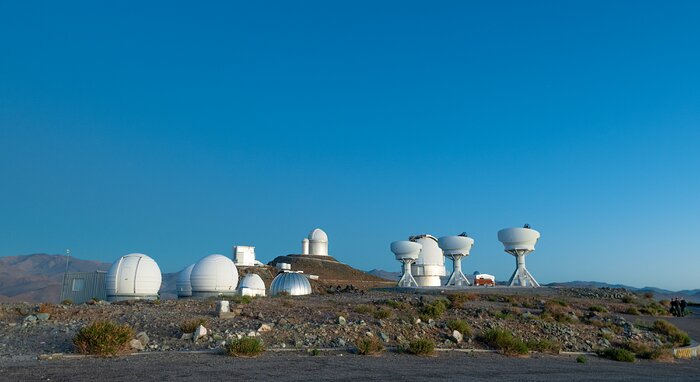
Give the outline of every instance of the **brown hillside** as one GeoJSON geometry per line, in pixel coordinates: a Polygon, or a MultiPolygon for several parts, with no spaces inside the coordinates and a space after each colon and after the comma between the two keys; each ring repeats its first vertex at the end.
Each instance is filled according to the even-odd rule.
{"type": "Polygon", "coordinates": [[[277,263],[290,263],[293,271],[302,271],[306,274],[315,275],[319,276],[319,283],[326,285],[351,285],[363,289],[376,286],[383,286],[394,283],[351,267],[338,261],[330,256],[294,255],[289,255],[285,256],[279,256],[267,264],[274,267],[277,263]]]}

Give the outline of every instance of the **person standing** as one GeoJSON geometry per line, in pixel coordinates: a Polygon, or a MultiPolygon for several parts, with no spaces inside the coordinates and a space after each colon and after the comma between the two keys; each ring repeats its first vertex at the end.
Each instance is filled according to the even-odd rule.
{"type": "Polygon", "coordinates": [[[687,303],[685,299],[683,298],[682,297],[679,304],[680,310],[680,316],[682,317],[686,315],[686,311],[687,303]]]}
{"type": "Polygon", "coordinates": [[[677,316],[677,313],[679,309],[679,302],[677,298],[675,297],[673,297],[670,302],[671,308],[670,310],[673,316],[677,316]]]}

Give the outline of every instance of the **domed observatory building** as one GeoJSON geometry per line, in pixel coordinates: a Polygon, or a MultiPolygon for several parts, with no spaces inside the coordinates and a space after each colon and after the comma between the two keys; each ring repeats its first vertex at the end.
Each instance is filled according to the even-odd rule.
{"type": "Polygon", "coordinates": [[[265,284],[261,277],[257,274],[251,273],[243,277],[238,288],[239,294],[243,296],[265,296],[266,292],[265,284]]]}
{"type": "Polygon", "coordinates": [[[162,281],[162,277],[160,269],[156,262],[147,255],[137,253],[133,253],[121,257],[113,263],[109,270],[105,279],[105,286],[108,301],[142,300],[154,300],[159,298],[158,294],[162,281]]]}
{"type": "Polygon", "coordinates": [[[238,283],[238,272],[236,267],[232,260],[227,257],[220,254],[213,254],[203,258],[197,262],[193,268],[190,276],[190,280],[192,291],[192,297],[232,296],[237,292],[235,290],[238,283]]]}
{"type": "Polygon", "coordinates": [[[192,264],[187,267],[178,273],[176,281],[176,286],[178,298],[184,298],[192,296],[192,289],[190,279],[191,273],[195,265],[196,264],[192,264]]]}
{"type": "Polygon", "coordinates": [[[539,287],[539,284],[525,266],[525,257],[535,250],[535,245],[540,237],[540,233],[532,228],[527,224],[522,228],[508,228],[498,231],[498,239],[504,246],[505,252],[510,254],[516,258],[516,268],[509,281],[509,286],[535,287],[539,287]]]}
{"type": "Polygon", "coordinates": [[[328,256],[328,237],[326,233],[320,228],[316,228],[309,233],[308,238],[308,242],[303,240],[302,245],[302,254],[305,254],[317,256],[328,256]]]}
{"type": "Polygon", "coordinates": [[[308,295],[312,294],[312,289],[309,280],[302,274],[294,272],[281,272],[273,280],[270,287],[270,295],[273,296],[283,294],[285,294],[293,296],[308,295]]]}
{"type": "Polygon", "coordinates": [[[431,235],[427,234],[423,234],[409,237],[409,241],[420,243],[422,247],[417,260],[411,266],[412,274],[417,284],[422,287],[429,286],[442,286],[440,277],[446,275],[443,252],[438,245],[438,239],[431,235]]]}

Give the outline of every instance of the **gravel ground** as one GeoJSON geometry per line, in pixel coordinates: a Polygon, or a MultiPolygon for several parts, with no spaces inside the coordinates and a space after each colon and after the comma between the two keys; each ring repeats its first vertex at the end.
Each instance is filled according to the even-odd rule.
{"type": "Polygon", "coordinates": [[[442,353],[434,357],[419,357],[389,353],[376,357],[369,357],[337,352],[325,352],[316,357],[298,352],[269,352],[257,358],[234,358],[213,354],[187,354],[170,352],[166,353],[153,353],[114,359],[103,359],[91,358],[49,361],[0,359],[0,381],[85,381],[89,380],[140,381],[185,380],[192,381],[224,379],[229,380],[339,381],[386,380],[422,381],[431,380],[458,380],[577,381],[648,381],[657,380],[700,381],[700,360],[677,361],[673,363],[662,363],[647,361],[638,361],[634,363],[622,363],[589,357],[585,364],[576,363],[574,356],[533,356],[529,358],[514,358],[493,354],[442,353]]]}

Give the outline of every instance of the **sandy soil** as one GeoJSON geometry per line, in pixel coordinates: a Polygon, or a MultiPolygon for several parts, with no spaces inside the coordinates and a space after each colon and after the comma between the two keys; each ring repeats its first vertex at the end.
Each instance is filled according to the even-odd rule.
{"type": "Polygon", "coordinates": [[[189,381],[222,380],[344,381],[389,380],[421,381],[430,380],[461,380],[574,381],[599,381],[606,380],[629,381],[665,380],[684,381],[700,381],[700,360],[690,360],[662,363],[647,361],[638,361],[634,363],[623,363],[588,357],[588,362],[584,364],[576,363],[574,356],[547,356],[539,355],[528,358],[514,358],[493,354],[442,353],[434,357],[420,357],[389,353],[376,357],[365,357],[342,352],[327,352],[315,357],[301,352],[269,352],[257,358],[235,358],[214,354],[187,354],[170,352],[146,354],[114,359],[98,359],[94,358],[44,361],[30,360],[0,360],[0,381],[72,381],[105,380],[124,381],[185,380],[189,381]]]}

